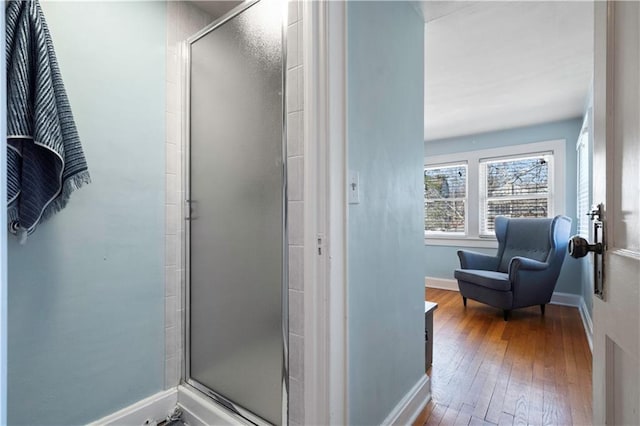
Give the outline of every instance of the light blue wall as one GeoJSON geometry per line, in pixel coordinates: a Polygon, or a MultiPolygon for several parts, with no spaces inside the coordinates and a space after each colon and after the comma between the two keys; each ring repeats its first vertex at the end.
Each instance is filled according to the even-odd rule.
{"type": "Polygon", "coordinates": [[[8,422],[13,425],[78,425],[94,420],[161,390],[164,378],[164,261],[165,4],[156,2],[42,2],[44,13],[48,21],[72,107],[88,161],[93,183],[75,192],[67,208],[37,229],[24,246],[9,238],[9,297],[8,422]]]}
{"type": "MultiPolygon", "coordinates": [[[[2,226],[0,232],[0,425],[7,424],[6,402],[7,378],[7,306],[7,262],[6,237],[7,231],[5,226],[2,226]]],[[[0,147],[0,200],[5,200],[7,196],[6,191],[6,138],[1,138],[0,147]]],[[[4,45],[5,35],[5,9],[1,7],[0,14],[0,38],[4,45]]],[[[6,114],[0,114],[0,135],[6,135],[6,114]]],[[[0,70],[0,84],[6,87],[6,67],[2,66],[0,70]]],[[[6,209],[0,209],[0,224],[6,224],[6,209]]],[[[0,49],[0,64],[6,64],[6,53],[5,49],[0,49]]],[[[0,91],[0,105],[6,105],[6,90],[0,91]]]]}
{"type": "MultiPolygon", "coordinates": [[[[576,118],[556,122],[461,137],[435,141],[425,142],[425,156],[438,155],[500,147],[559,139],[566,139],[565,162],[566,186],[566,215],[572,218],[572,236],[576,232],[576,176],[577,172],[576,143],[582,124],[582,118],[576,118]]],[[[424,276],[453,279],[453,271],[460,266],[456,252],[460,247],[436,246],[428,246],[424,247],[424,276]]],[[[580,261],[567,256],[565,260],[555,291],[576,294],[582,294],[582,270],[580,261]]],[[[469,250],[492,254],[497,251],[489,249],[469,248],[469,250]]]]}
{"type": "Polygon", "coordinates": [[[349,392],[349,425],[379,425],[398,402],[424,374],[423,245],[422,159],[423,155],[423,55],[424,23],[409,2],[348,2],[348,108],[349,168],[360,173],[360,204],[349,206],[348,262],[349,392]]]}

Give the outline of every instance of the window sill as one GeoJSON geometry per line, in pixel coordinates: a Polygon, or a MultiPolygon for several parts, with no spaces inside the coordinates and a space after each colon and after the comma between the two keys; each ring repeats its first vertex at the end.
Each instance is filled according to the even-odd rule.
{"type": "Polygon", "coordinates": [[[425,246],[439,246],[460,247],[483,248],[498,248],[498,241],[494,238],[463,237],[439,237],[429,236],[424,238],[425,246]]]}

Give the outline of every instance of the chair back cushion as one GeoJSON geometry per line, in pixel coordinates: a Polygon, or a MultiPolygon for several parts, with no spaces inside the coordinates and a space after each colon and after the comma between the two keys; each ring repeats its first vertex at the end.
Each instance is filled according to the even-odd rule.
{"type": "Polygon", "coordinates": [[[509,219],[499,216],[496,220],[496,233],[502,254],[498,269],[499,272],[507,273],[508,271],[510,262],[513,257],[519,256],[528,258],[543,262],[547,261],[552,248],[552,239],[551,230],[552,218],[535,218],[509,219]],[[506,220],[508,222],[499,224],[498,221],[506,220]]]}

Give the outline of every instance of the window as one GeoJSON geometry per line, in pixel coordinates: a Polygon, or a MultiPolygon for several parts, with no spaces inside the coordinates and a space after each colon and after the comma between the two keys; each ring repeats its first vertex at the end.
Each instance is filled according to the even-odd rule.
{"type": "Polygon", "coordinates": [[[524,157],[480,160],[480,189],[481,203],[480,207],[481,223],[480,235],[494,235],[494,227],[495,217],[499,215],[510,217],[549,217],[553,211],[552,188],[552,168],[553,154],[537,154],[524,157]]]}
{"type": "Polygon", "coordinates": [[[565,213],[565,140],[548,141],[426,157],[424,170],[425,242],[430,245],[479,247],[497,247],[494,231],[494,222],[497,215],[513,217],[550,217],[565,213]]]}
{"type": "Polygon", "coordinates": [[[425,225],[426,234],[435,233],[464,235],[466,230],[467,178],[467,164],[456,164],[431,167],[425,167],[424,172],[425,225]]]}
{"type": "Polygon", "coordinates": [[[590,210],[591,197],[590,166],[590,161],[589,134],[587,124],[587,118],[584,123],[583,129],[576,145],[577,155],[577,233],[585,238],[590,239],[590,229],[591,225],[590,220],[587,214],[590,210]]]}

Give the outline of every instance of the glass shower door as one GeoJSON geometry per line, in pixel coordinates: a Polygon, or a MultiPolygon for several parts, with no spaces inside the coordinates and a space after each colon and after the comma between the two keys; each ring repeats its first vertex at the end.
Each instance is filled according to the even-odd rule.
{"type": "Polygon", "coordinates": [[[283,2],[271,0],[263,0],[249,6],[231,18],[223,18],[207,32],[189,42],[189,127],[190,138],[189,167],[189,196],[191,207],[188,236],[189,246],[187,376],[188,382],[228,408],[244,415],[243,409],[273,424],[282,424],[286,336],[284,275],[284,196],[285,180],[283,139],[283,2]]]}

